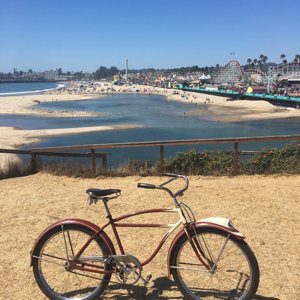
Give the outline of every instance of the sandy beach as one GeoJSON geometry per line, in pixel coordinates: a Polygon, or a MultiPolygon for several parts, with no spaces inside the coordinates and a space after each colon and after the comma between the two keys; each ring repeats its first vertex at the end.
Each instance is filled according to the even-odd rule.
{"type": "MultiPolygon", "coordinates": [[[[47,226],[60,219],[71,217],[86,219],[99,225],[106,222],[104,209],[101,203],[94,206],[87,206],[85,190],[92,187],[103,188],[118,188],[122,190],[121,197],[110,202],[111,213],[115,216],[138,210],[162,207],[172,207],[172,203],[166,193],[158,191],[140,189],[136,187],[138,182],[161,183],[166,178],[154,177],[141,178],[136,176],[121,178],[104,178],[86,179],[61,177],[40,173],[34,175],[0,181],[0,207],[1,213],[0,228],[1,232],[0,239],[1,254],[0,259],[0,273],[1,299],[13,300],[46,299],[40,291],[33,278],[32,270],[29,266],[29,253],[39,233],[47,226]]],[[[224,177],[204,177],[194,176],[190,177],[190,187],[181,200],[195,209],[197,219],[215,216],[231,218],[236,226],[245,234],[247,241],[255,253],[260,267],[261,278],[256,300],[293,300],[300,299],[300,266],[300,232],[299,213],[300,175],[294,176],[252,176],[224,177]]],[[[144,268],[144,275],[152,274],[152,279],[146,288],[140,281],[133,289],[133,295],[129,296],[125,286],[117,283],[114,276],[104,299],[144,299],[148,300],[167,299],[183,299],[172,281],[167,278],[166,257],[173,234],[152,262],[144,268]]],[[[120,228],[121,238],[128,238],[125,247],[126,251],[142,259],[150,255],[166,229],[156,229],[145,235],[138,231],[120,228]],[[142,234],[137,238],[132,238],[136,234],[142,234]]],[[[152,215],[151,222],[162,223],[161,216],[152,215]]],[[[166,216],[165,222],[175,222],[173,213],[171,218],[166,216]]],[[[179,188],[179,183],[175,183],[173,188],[179,188]]],[[[106,232],[111,235],[111,229],[106,232]]],[[[142,220],[146,223],[151,220],[142,220]]]]}
{"type": "MultiPolygon", "coordinates": [[[[289,108],[282,108],[272,105],[265,101],[248,101],[244,100],[228,101],[225,97],[221,97],[171,89],[167,89],[138,85],[117,86],[102,82],[96,82],[92,84],[83,84],[80,82],[73,82],[66,88],[56,90],[52,90],[39,95],[24,95],[0,97],[0,114],[27,115],[56,118],[54,117],[101,117],[105,115],[100,112],[92,112],[76,111],[72,112],[60,110],[52,111],[42,110],[36,107],[36,104],[46,102],[86,100],[93,98],[100,98],[106,95],[116,93],[131,93],[154,94],[162,95],[171,101],[179,101],[187,103],[191,103],[195,105],[195,109],[191,112],[187,112],[187,116],[195,115],[205,117],[209,114],[210,120],[221,122],[236,122],[250,120],[300,117],[300,110],[289,108]]],[[[102,126],[90,128],[86,127],[81,128],[68,128],[52,130],[47,129],[43,130],[19,130],[9,127],[0,127],[0,148],[13,148],[22,145],[37,142],[39,137],[44,137],[65,134],[73,134],[81,132],[92,132],[92,131],[125,129],[134,127],[134,125],[122,125],[118,126],[102,126]]]]}

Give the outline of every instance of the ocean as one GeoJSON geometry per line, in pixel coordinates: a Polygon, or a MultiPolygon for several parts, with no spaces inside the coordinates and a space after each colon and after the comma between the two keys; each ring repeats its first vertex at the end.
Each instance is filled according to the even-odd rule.
{"type": "Polygon", "coordinates": [[[32,82],[28,83],[0,83],[0,96],[12,95],[25,94],[39,93],[43,91],[53,89],[58,87],[59,86],[57,83],[51,82],[32,82]]]}

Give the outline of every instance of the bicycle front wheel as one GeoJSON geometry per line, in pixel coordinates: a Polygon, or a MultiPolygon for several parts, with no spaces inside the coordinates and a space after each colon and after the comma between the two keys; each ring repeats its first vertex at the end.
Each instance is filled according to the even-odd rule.
{"type": "Polygon", "coordinates": [[[207,228],[203,229],[197,228],[192,237],[201,246],[202,256],[209,265],[209,270],[199,261],[186,235],[181,238],[176,245],[171,260],[171,272],[178,287],[184,296],[188,299],[232,299],[247,300],[252,299],[256,292],[259,282],[259,268],[255,257],[252,251],[245,241],[237,239],[227,233],[218,230],[207,228]]]}
{"type": "MultiPolygon", "coordinates": [[[[37,283],[44,294],[51,299],[81,299],[88,300],[97,299],[103,292],[107,286],[112,274],[105,275],[84,270],[73,269],[69,267],[72,259],[80,249],[94,233],[85,227],[75,224],[69,225],[59,225],[48,232],[42,237],[37,246],[32,261],[34,275],[37,283]]],[[[107,246],[99,237],[95,237],[81,256],[88,257],[104,257],[110,254],[107,246]]],[[[95,268],[100,268],[107,269],[109,267],[98,261],[96,262],[91,260],[86,262],[91,266],[95,268]]]]}

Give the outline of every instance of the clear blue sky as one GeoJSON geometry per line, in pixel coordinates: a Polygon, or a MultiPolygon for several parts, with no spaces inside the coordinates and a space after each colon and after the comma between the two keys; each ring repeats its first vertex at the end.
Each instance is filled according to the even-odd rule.
{"type": "Polygon", "coordinates": [[[287,60],[292,60],[296,54],[300,54],[300,0],[207,0],[81,0],[0,0],[0,72],[12,72],[14,67],[25,72],[30,68],[39,71],[61,67],[65,71],[81,71],[94,72],[101,64],[107,67],[114,66],[123,69],[127,57],[129,61],[129,68],[167,68],[196,65],[200,66],[223,65],[230,59],[230,53],[235,52],[235,58],[245,65],[247,58],[258,58],[260,54],[268,55],[269,61],[280,62],[279,55],[285,53],[287,60]]]}

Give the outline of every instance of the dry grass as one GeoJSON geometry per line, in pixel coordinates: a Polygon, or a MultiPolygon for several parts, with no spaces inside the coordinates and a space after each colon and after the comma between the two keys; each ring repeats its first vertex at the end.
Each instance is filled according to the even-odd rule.
{"type": "MultiPolygon", "coordinates": [[[[118,199],[110,201],[112,212],[115,216],[135,210],[158,207],[171,207],[171,203],[166,194],[159,191],[136,189],[137,181],[159,183],[164,179],[157,177],[139,177],[82,179],[62,177],[44,174],[37,174],[28,177],[0,180],[0,205],[1,213],[0,228],[1,232],[0,243],[1,248],[0,265],[0,299],[45,299],[35,283],[29,263],[29,253],[36,237],[46,226],[61,218],[74,217],[88,219],[97,224],[105,222],[104,209],[100,205],[88,207],[86,203],[85,189],[90,187],[107,188],[121,188],[122,194],[118,199]]],[[[257,257],[261,272],[261,281],[256,299],[264,300],[269,299],[295,300],[300,298],[300,253],[300,224],[299,219],[300,199],[300,175],[293,176],[243,176],[231,178],[227,177],[191,177],[190,188],[182,199],[196,210],[198,219],[213,216],[230,217],[245,235],[257,257]]],[[[173,284],[167,278],[166,260],[169,241],[158,255],[144,270],[144,275],[153,274],[152,280],[146,289],[141,284],[133,288],[133,295],[130,297],[124,286],[112,283],[104,299],[183,299],[173,284]]],[[[150,230],[138,237],[132,237],[137,231],[122,231],[122,236],[129,238],[125,246],[127,252],[142,258],[147,256],[155,246],[151,239],[155,240],[163,233],[159,231],[150,230]]],[[[172,219],[163,219],[167,222],[172,219]]],[[[150,216],[154,220],[156,216],[150,216]]]]}

